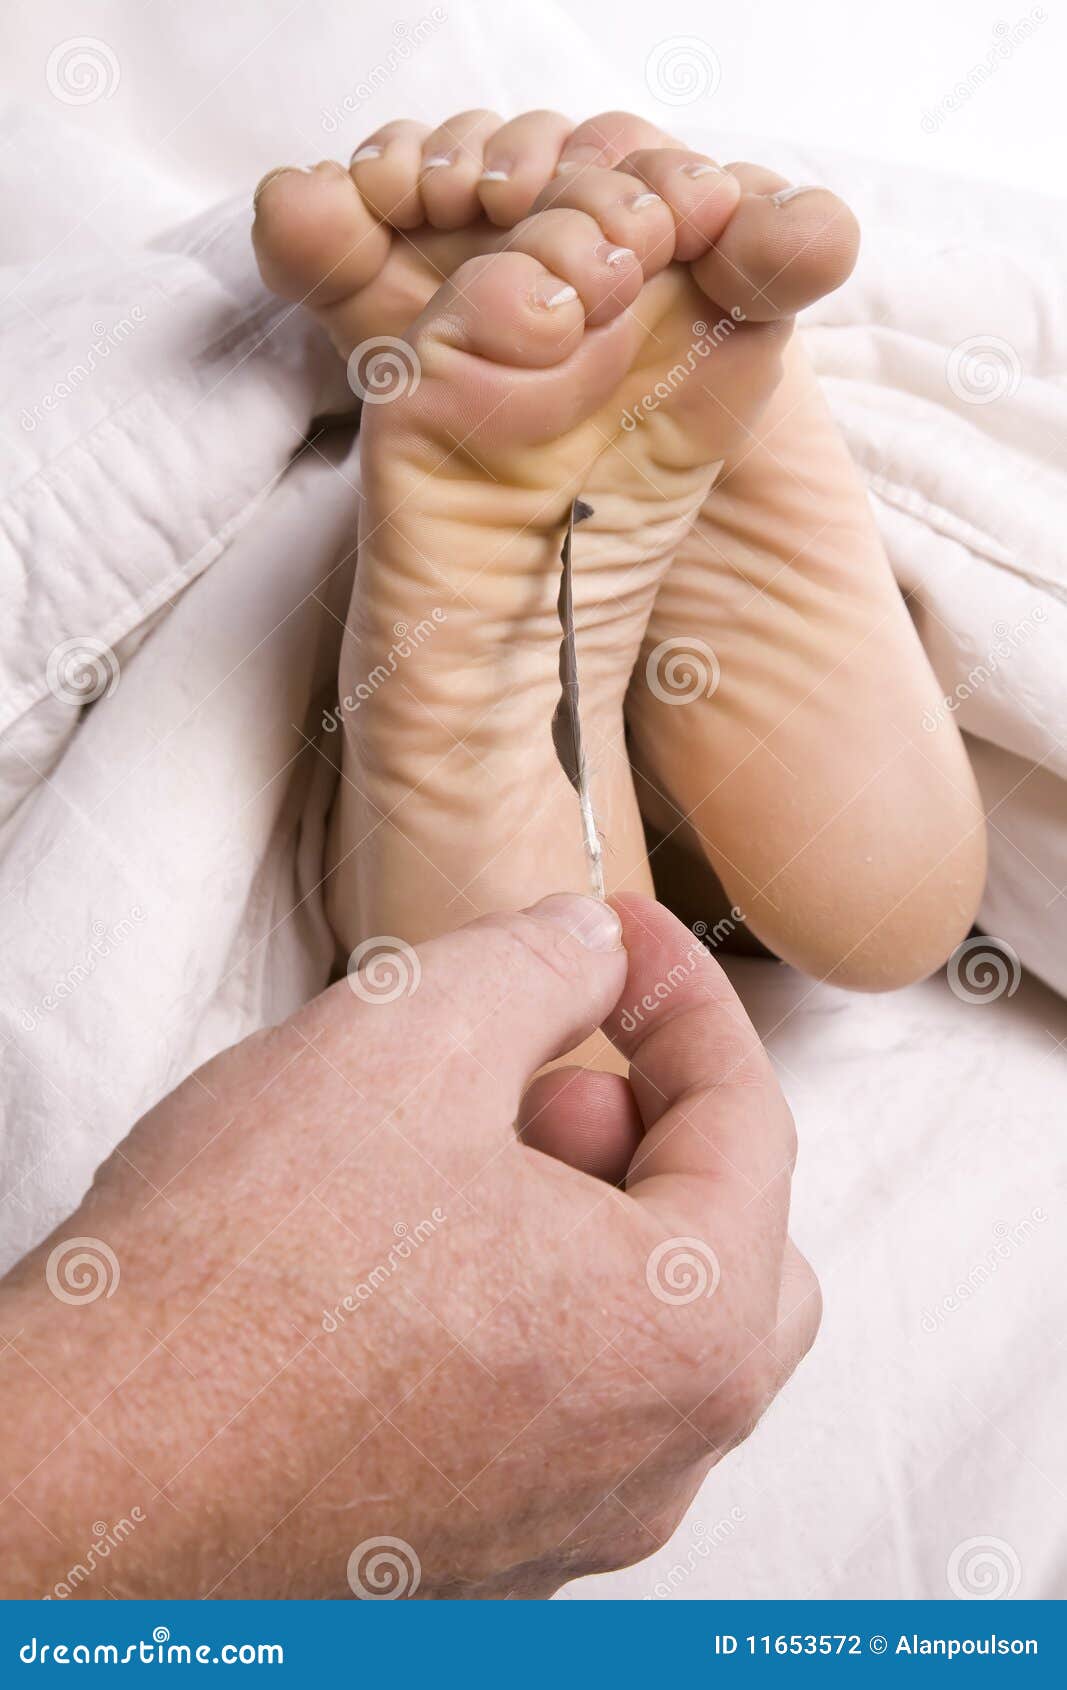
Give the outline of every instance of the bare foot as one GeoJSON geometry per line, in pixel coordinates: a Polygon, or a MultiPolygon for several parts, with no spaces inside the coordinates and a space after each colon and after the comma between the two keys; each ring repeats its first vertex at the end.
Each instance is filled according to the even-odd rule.
{"type": "MultiPolygon", "coordinates": [[[[516,238],[499,230],[540,206],[531,258],[566,252],[564,210],[596,220],[599,235],[575,270],[589,348],[622,309],[639,331],[610,397],[585,389],[562,434],[534,468],[530,443],[485,431],[486,388],[437,433],[432,510],[406,499],[400,523],[412,592],[390,624],[358,587],[343,673],[359,693],[397,645],[396,626],[423,627],[428,606],[447,618],[379,700],[361,700],[347,725],[346,783],[338,813],[334,918],[345,942],[387,931],[415,938],[493,903],[515,903],[555,885],[586,883],[572,800],[538,724],[550,717],[556,683],[558,551],[570,491],[582,490],[596,511],[575,542],[584,702],[611,888],[648,884],[620,723],[619,694],[658,592],[628,703],[645,804],[661,828],[681,831],[712,863],[758,933],[799,966],[857,985],[896,984],[935,965],[967,927],[980,890],[983,852],[973,787],[954,725],[917,744],[918,723],[937,691],[898,595],[846,453],[794,348],[783,395],[772,401],[791,313],[845,278],[855,253],[855,226],[845,207],[822,190],[796,194],[767,173],[648,145],[663,138],[639,120],[611,113],[575,130],[553,113],[534,113],[503,126],[489,113],[466,113],[431,135],[411,124],[389,125],[356,153],[350,173],[335,165],[273,175],[260,189],[255,240],[265,279],[287,298],[307,298],[346,358],[361,341],[405,330],[443,274],[516,238]],[[707,664],[708,685],[680,712],[666,666],[688,650],[707,664]],[[419,758],[377,762],[373,746],[393,707],[419,758]],[[458,700],[422,689],[436,669],[456,677],[458,700]],[[707,494],[724,457],[723,489],[707,494]],[[923,823],[907,818],[918,795],[923,823]]],[[[403,410],[375,406],[363,414],[368,495],[360,576],[405,489],[368,443],[403,436],[403,410]]],[[[537,385],[510,347],[496,367],[537,385]]],[[[556,374],[566,383],[576,356],[565,337],[556,374]]]]}

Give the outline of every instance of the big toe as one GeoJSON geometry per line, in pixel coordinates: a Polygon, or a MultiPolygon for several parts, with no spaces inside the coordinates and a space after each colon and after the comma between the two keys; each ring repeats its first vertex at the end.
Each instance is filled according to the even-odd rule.
{"type": "Polygon", "coordinates": [[[264,283],[281,298],[319,308],[335,305],[365,286],[382,267],[390,246],[390,231],[368,210],[348,171],[336,162],[327,161],[312,167],[284,167],[269,173],[256,189],[252,240],[264,283]]]}
{"type": "Polygon", "coordinates": [[[705,293],[725,310],[750,322],[767,322],[792,315],[840,286],[852,272],[859,250],[859,225],[849,207],[829,190],[814,186],[789,184],[784,178],[754,165],[736,164],[728,167],[742,189],[741,199],[722,235],[709,252],[693,264],[693,275],[705,293]]]}

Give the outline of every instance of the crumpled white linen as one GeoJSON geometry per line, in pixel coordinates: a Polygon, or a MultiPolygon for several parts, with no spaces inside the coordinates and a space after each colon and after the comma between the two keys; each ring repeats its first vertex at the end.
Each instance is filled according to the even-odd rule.
{"type": "MultiPolygon", "coordinates": [[[[320,902],[322,838],[335,772],[317,723],[332,682],[355,531],[358,477],[343,435],[294,455],[336,376],[322,341],[261,291],[247,248],[247,204],[196,214],[190,190],[144,162],[78,141],[77,201],[103,208],[71,242],[52,194],[27,207],[27,182],[50,182],[71,155],[58,122],[18,118],[19,169],[0,153],[0,201],[21,219],[0,241],[6,282],[0,353],[10,378],[0,463],[0,915],[2,1070],[0,1265],[16,1259],[76,1206],[96,1167],[148,1106],[208,1055],[294,1008],[326,982],[332,953],[320,902]],[[62,697],[75,671],[67,647],[104,666],[105,695],[83,712],[62,697]]],[[[882,1239],[880,1284],[843,1277],[822,1344],[755,1442],[710,1482],[690,1521],[719,1522],[735,1507],[763,1524],[695,1565],[675,1594],[944,1594],[944,1556],[975,1532],[1007,1540],[1026,1565],[1020,1595],[1064,1594],[1062,1557],[1037,1490],[1011,1488],[999,1436],[1019,1442],[1046,1476],[1062,1467],[1034,1307],[1049,1285],[1052,1224],[1041,1224],[982,1302],[987,1348],[1011,1356],[1010,1371],[989,1364],[964,1316],[907,1364],[925,1430],[905,1436],[896,1419],[912,1409],[882,1370],[920,1344],[915,1325],[1002,1226],[1015,1227],[1064,1180],[1052,1091],[1064,1007],[1033,981],[995,1006],[962,1003],[938,982],[887,999],[857,1000],[769,965],[741,965],[738,973],[796,1100],[810,1174],[797,1185],[797,1234],[825,1271],[873,1236],[882,1239]],[[962,1222],[947,1246],[938,1223],[945,1175],[962,1222]],[[988,1484],[987,1503],[968,1513],[974,1471],[988,1484]],[[970,1406],[937,1395],[943,1370],[970,1406]],[[997,1017],[998,1049],[985,1060],[987,1017],[997,1017]],[[918,1503],[939,1525],[925,1536],[918,1503]]],[[[1060,208],[1025,196],[715,134],[718,156],[758,155],[795,180],[823,180],[857,204],[865,229],[864,257],[850,286],[811,313],[805,331],[951,707],[966,730],[991,817],[991,876],[982,919],[1037,975],[1067,992],[1066,568],[1060,543],[1067,405],[1063,380],[1067,243],[1060,208]]],[[[463,76],[468,103],[545,104],[485,37],[463,76]]],[[[655,1564],[579,1593],[656,1594],[655,1564]]],[[[428,39],[416,68],[423,86],[450,70],[428,39]]]]}

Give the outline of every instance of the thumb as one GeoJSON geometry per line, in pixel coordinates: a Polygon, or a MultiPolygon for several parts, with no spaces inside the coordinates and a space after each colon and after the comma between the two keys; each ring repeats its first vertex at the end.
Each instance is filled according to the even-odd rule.
{"type": "Polygon", "coordinates": [[[421,976],[418,989],[407,1001],[406,1032],[430,1058],[436,1049],[462,1047],[482,1071],[514,1092],[515,1108],[528,1079],[539,1067],[579,1045],[607,1016],[619,998],[628,971],[620,920],[607,904],[576,894],[555,894],[525,910],[482,917],[463,928],[417,947],[421,976]]]}

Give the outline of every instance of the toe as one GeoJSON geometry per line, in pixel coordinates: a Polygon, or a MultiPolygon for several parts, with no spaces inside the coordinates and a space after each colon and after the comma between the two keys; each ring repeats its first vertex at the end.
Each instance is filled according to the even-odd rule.
{"type": "Polygon", "coordinates": [[[560,156],[560,168],[567,171],[593,165],[606,168],[612,167],[636,150],[674,145],[669,138],[653,124],[630,113],[614,111],[601,114],[585,121],[571,134],[560,156]]]}
{"type": "Polygon", "coordinates": [[[265,285],[282,298],[324,308],[364,287],[379,271],[389,250],[390,234],[365,205],[349,173],[340,165],[329,161],[309,169],[285,168],[270,173],[256,191],[252,240],[265,285]]]}
{"type": "Polygon", "coordinates": [[[538,197],[534,210],[539,211],[554,207],[582,211],[596,220],[608,241],[617,246],[624,246],[637,254],[647,279],[671,262],[675,253],[675,221],[666,202],[632,176],[616,170],[588,167],[574,173],[559,175],[549,182],[538,197]]]}
{"type": "Polygon", "coordinates": [[[509,242],[509,250],[519,250],[537,259],[552,273],[576,289],[590,327],[609,321],[639,296],[644,280],[641,263],[633,250],[608,242],[596,220],[582,211],[555,208],[540,213],[519,224],[509,242]]]}
{"type": "Polygon", "coordinates": [[[478,184],[484,170],[483,153],[485,144],[501,126],[502,120],[495,112],[478,110],[459,113],[424,139],[421,158],[420,193],[426,220],[437,229],[450,230],[466,226],[480,217],[482,209],[478,193],[478,184]]]}
{"type": "Polygon", "coordinates": [[[427,126],[407,120],[398,120],[384,126],[362,142],[353,154],[350,163],[352,177],[365,203],[378,219],[402,230],[415,228],[425,220],[419,188],[423,142],[428,132],[427,126]]]}
{"type": "Polygon", "coordinates": [[[742,189],[736,178],[705,156],[679,149],[661,148],[634,152],[624,160],[621,169],[642,181],[666,203],[674,217],[676,229],[675,258],[687,263],[702,256],[723,233],[742,196],[742,189]]]}
{"type": "Polygon", "coordinates": [[[574,285],[525,252],[510,251],[475,258],[460,266],[449,282],[442,287],[413,327],[412,337],[426,373],[432,373],[432,343],[470,353],[491,361],[528,368],[544,368],[561,362],[581,339],[585,321],[584,306],[574,285]]]}
{"type": "MultiPolygon", "coordinates": [[[[431,440],[445,439],[471,456],[499,461],[502,451],[557,441],[607,401],[633,356],[641,335],[630,314],[620,309],[614,319],[587,334],[585,307],[577,286],[530,252],[510,249],[469,259],[438,292],[409,332],[419,377],[412,400],[378,408],[370,422],[431,440]]],[[[545,232],[546,248],[554,245],[555,261],[595,292],[592,266],[574,228],[545,232]]],[[[513,463],[510,473],[522,477],[539,474],[530,457],[513,463]]],[[[554,486],[561,474],[581,473],[582,465],[568,459],[550,473],[554,486]]],[[[582,236],[591,250],[603,239],[592,220],[582,236]]],[[[539,231],[531,230],[524,236],[530,246],[538,245],[539,231]]]]}
{"type": "Polygon", "coordinates": [[[842,284],[851,272],[858,254],[859,232],[855,217],[843,201],[820,187],[794,186],[771,172],[743,164],[728,167],[743,189],[737,207],[714,248],[692,266],[694,277],[703,290],[726,311],[739,313],[754,323],[790,316],[842,284]]]}
{"type": "Polygon", "coordinates": [[[561,151],[573,128],[571,120],[553,111],[532,111],[504,125],[485,143],[479,194],[482,206],[488,219],[499,227],[511,227],[530,213],[539,194],[555,173],[561,151]]]}

